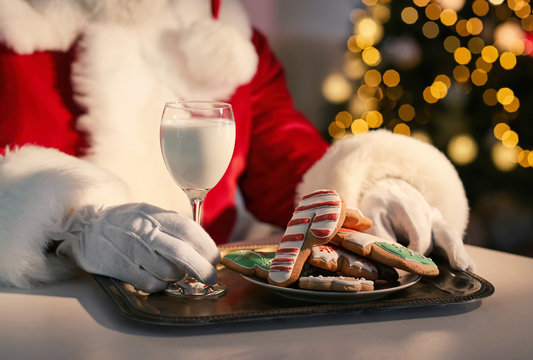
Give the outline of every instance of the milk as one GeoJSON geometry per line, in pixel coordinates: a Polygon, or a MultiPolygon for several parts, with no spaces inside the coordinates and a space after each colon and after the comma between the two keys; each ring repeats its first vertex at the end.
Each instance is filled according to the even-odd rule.
{"type": "Polygon", "coordinates": [[[163,156],[166,164],[174,179],[182,189],[211,189],[217,184],[227,169],[233,153],[235,141],[235,123],[232,121],[216,119],[201,119],[179,120],[175,119],[161,123],[161,144],[163,156]]]}

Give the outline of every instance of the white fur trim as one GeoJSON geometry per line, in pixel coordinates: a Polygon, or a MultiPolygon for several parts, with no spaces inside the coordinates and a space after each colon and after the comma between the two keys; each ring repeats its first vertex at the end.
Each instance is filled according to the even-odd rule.
{"type": "Polygon", "coordinates": [[[65,216],[72,210],[87,204],[112,205],[127,202],[129,198],[126,186],[117,178],[106,171],[79,159],[64,154],[56,150],[32,146],[26,146],[14,151],[8,151],[4,157],[0,157],[0,245],[0,283],[23,287],[29,287],[40,282],[49,282],[69,275],[73,266],[55,256],[48,256],[43,250],[49,245],[50,239],[46,236],[47,232],[59,229],[65,216]]]}
{"type": "Polygon", "coordinates": [[[48,0],[25,1],[21,0],[5,0],[0,2],[0,42],[4,43],[18,53],[25,54],[43,50],[67,50],[78,35],[81,29],[87,23],[87,11],[82,1],[48,0]]]}
{"type": "Polygon", "coordinates": [[[401,135],[397,135],[385,130],[376,130],[362,135],[358,135],[336,142],[320,160],[307,172],[298,188],[300,196],[320,188],[329,188],[337,190],[349,206],[358,208],[362,196],[375,182],[387,178],[397,178],[405,180],[419,190],[430,205],[439,209],[447,222],[460,234],[464,234],[468,219],[468,204],[462,183],[455,169],[446,156],[434,147],[417,139],[401,135]]]}
{"type": "Polygon", "coordinates": [[[257,56],[249,38],[251,30],[244,13],[233,1],[223,1],[219,22],[212,19],[208,0],[181,0],[171,2],[169,7],[152,13],[136,26],[104,21],[91,24],[85,32],[77,62],[73,68],[73,84],[78,96],[76,100],[88,110],[86,115],[79,119],[78,126],[90,134],[91,149],[86,159],[116,174],[128,184],[136,201],[149,203],[163,208],[175,210],[185,215],[191,215],[190,205],[185,195],[172,180],[163,162],[159,142],[159,124],[164,102],[182,99],[226,99],[233,93],[236,87],[250,80],[256,70],[257,56]]]}

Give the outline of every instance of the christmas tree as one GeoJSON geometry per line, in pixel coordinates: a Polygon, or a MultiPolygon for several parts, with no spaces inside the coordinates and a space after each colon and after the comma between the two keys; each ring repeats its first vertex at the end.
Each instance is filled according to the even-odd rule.
{"type": "Polygon", "coordinates": [[[530,124],[533,113],[533,94],[530,90],[529,79],[533,80],[533,36],[533,16],[529,0],[438,0],[391,1],[387,0],[365,0],[350,15],[352,28],[346,43],[347,48],[342,71],[328,76],[323,83],[323,94],[330,104],[333,115],[327,131],[333,140],[385,127],[396,133],[415,137],[433,144],[447,154],[455,164],[464,183],[470,203],[474,210],[469,233],[485,245],[505,250],[531,254],[533,222],[533,210],[529,204],[533,203],[533,128],[530,124]],[[492,231],[480,235],[480,229],[487,222],[495,223],[501,228],[494,230],[509,234],[512,240],[506,240],[492,231]],[[495,220],[489,212],[492,206],[501,212],[495,220]]]}

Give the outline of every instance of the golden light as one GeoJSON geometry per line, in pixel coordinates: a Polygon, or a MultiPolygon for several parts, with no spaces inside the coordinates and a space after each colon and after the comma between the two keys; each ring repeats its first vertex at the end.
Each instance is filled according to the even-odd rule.
{"type": "Polygon", "coordinates": [[[335,122],[330,123],[328,128],[328,132],[331,137],[335,139],[338,139],[343,138],[346,132],[344,128],[340,127],[338,122],[334,121],[335,122]]]}
{"type": "Polygon", "coordinates": [[[409,136],[410,134],[410,130],[409,126],[403,123],[398,123],[400,124],[395,125],[393,129],[393,133],[398,134],[409,136]]]}
{"type": "Polygon", "coordinates": [[[463,8],[465,1],[466,0],[437,0],[437,1],[442,8],[445,9],[453,9],[454,11],[458,11],[463,8]]]}
{"type": "Polygon", "coordinates": [[[361,49],[364,49],[374,45],[374,41],[373,37],[361,34],[359,34],[355,36],[355,38],[356,46],[361,49]]]}
{"type": "Polygon", "coordinates": [[[362,0],[362,3],[366,5],[367,6],[373,6],[377,4],[378,2],[378,0],[362,0]]]}
{"type": "Polygon", "coordinates": [[[447,151],[448,155],[453,162],[459,165],[465,165],[470,163],[476,159],[478,152],[478,146],[473,137],[467,134],[460,134],[454,136],[449,142],[447,147],[447,151]]]}
{"type": "Polygon", "coordinates": [[[452,53],[458,48],[460,47],[460,41],[457,37],[453,36],[449,36],[445,38],[444,43],[444,47],[447,52],[452,53]]]}
{"type": "Polygon", "coordinates": [[[382,23],[385,23],[389,21],[391,14],[390,15],[390,10],[387,6],[381,5],[377,5],[373,8],[372,13],[374,17],[374,18],[382,23]]]}
{"type": "Polygon", "coordinates": [[[372,19],[370,18],[363,18],[357,23],[356,27],[358,34],[364,35],[365,36],[372,37],[376,34],[378,27],[377,23],[372,19]]]}
{"type": "Polygon", "coordinates": [[[431,95],[437,99],[441,99],[444,98],[447,94],[448,88],[446,84],[444,82],[440,81],[435,81],[430,87],[430,89],[431,95]]]}
{"type": "Polygon", "coordinates": [[[530,151],[529,155],[528,156],[528,160],[529,166],[533,166],[533,151],[530,151]]]}
{"type": "Polygon", "coordinates": [[[497,96],[497,91],[494,89],[488,88],[490,89],[485,90],[483,94],[483,100],[485,104],[489,106],[493,106],[497,104],[498,103],[497,96]]]}
{"type": "Polygon", "coordinates": [[[398,115],[402,121],[411,121],[415,116],[415,110],[413,106],[409,104],[404,104],[399,107],[398,111],[398,115]]]}
{"type": "Polygon", "coordinates": [[[348,128],[351,125],[352,121],[352,116],[349,112],[345,111],[342,111],[338,113],[335,118],[335,121],[339,123],[338,126],[344,129],[348,128]]]}
{"type": "Polygon", "coordinates": [[[490,3],[494,5],[500,5],[505,1],[503,0],[489,0],[490,3]]]}
{"type": "Polygon", "coordinates": [[[516,97],[514,97],[512,102],[509,104],[503,106],[506,111],[510,113],[517,112],[520,106],[520,102],[518,98],[516,97]]]}
{"type": "Polygon", "coordinates": [[[490,72],[492,68],[492,64],[487,62],[481,57],[479,57],[476,61],[475,66],[476,64],[476,68],[481,69],[488,73],[489,72],[490,72]]]}
{"type": "Polygon", "coordinates": [[[417,130],[417,131],[412,132],[411,136],[416,139],[420,140],[429,144],[432,144],[432,142],[431,138],[427,132],[421,130],[417,130]]]}
{"type": "Polygon", "coordinates": [[[440,19],[443,25],[450,26],[454,25],[456,23],[457,19],[457,14],[455,10],[451,9],[445,9],[441,12],[440,17],[440,19]]]}
{"type": "Polygon", "coordinates": [[[445,84],[448,89],[451,85],[451,81],[450,78],[446,75],[442,74],[435,76],[435,82],[441,82],[445,84]]]}
{"type": "Polygon", "coordinates": [[[500,171],[510,171],[516,167],[516,163],[511,160],[513,153],[513,149],[505,148],[501,143],[497,143],[492,147],[491,152],[491,157],[494,164],[500,171]]]}
{"type": "Polygon", "coordinates": [[[477,86],[481,86],[485,85],[488,79],[487,73],[483,70],[479,69],[475,69],[472,73],[471,76],[471,80],[473,84],[477,86]]]}
{"type": "Polygon", "coordinates": [[[471,53],[467,48],[463,47],[458,47],[454,52],[454,58],[456,62],[462,65],[466,65],[467,64],[471,61],[472,57],[471,53]]]}
{"type": "Polygon", "coordinates": [[[489,4],[484,0],[475,0],[472,5],[472,8],[474,12],[477,16],[484,16],[488,13],[489,9],[489,4]]]}
{"type": "Polygon", "coordinates": [[[463,19],[461,20],[459,20],[456,24],[456,31],[460,36],[465,37],[470,35],[470,34],[467,29],[467,20],[463,19]]]}
{"type": "Polygon", "coordinates": [[[424,7],[431,1],[429,0],[413,0],[413,3],[419,7],[424,7]]]}
{"type": "Polygon", "coordinates": [[[418,13],[416,9],[412,7],[407,7],[402,10],[401,15],[401,19],[407,24],[413,24],[417,21],[418,17],[418,13]]]}
{"type": "Polygon", "coordinates": [[[367,123],[365,120],[361,119],[357,119],[353,121],[351,126],[351,130],[353,134],[361,134],[367,132],[368,132],[369,128],[367,123]]]}
{"type": "Polygon", "coordinates": [[[351,36],[350,36],[347,41],[347,47],[350,51],[354,53],[358,53],[362,51],[362,50],[361,46],[360,48],[357,42],[357,36],[355,35],[351,36]]]}
{"type": "Polygon", "coordinates": [[[488,45],[483,48],[481,52],[481,55],[484,61],[488,63],[492,63],[496,61],[497,60],[499,55],[498,52],[497,48],[491,45],[488,45]]]}
{"type": "Polygon", "coordinates": [[[507,0],[508,6],[511,10],[515,11],[519,10],[527,4],[526,1],[522,0],[507,0]]]}
{"type": "Polygon", "coordinates": [[[367,123],[370,128],[376,128],[380,127],[383,123],[383,117],[382,115],[379,111],[373,110],[369,111],[368,111],[364,117],[367,123]]]}
{"type": "Polygon", "coordinates": [[[400,76],[398,72],[395,70],[391,69],[384,72],[383,77],[383,82],[389,87],[394,87],[398,85],[400,81],[400,76]]]}
{"type": "Polygon", "coordinates": [[[435,20],[439,19],[441,11],[442,11],[441,7],[435,3],[430,3],[425,9],[425,13],[427,18],[431,20],[435,20]]]}
{"type": "Polygon", "coordinates": [[[497,124],[496,124],[493,130],[494,135],[496,139],[501,140],[504,133],[510,130],[510,128],[508,124],[504,123],[499,123],[497,124]]]}
{"type": "Polygon", "coordinates": [[[422,30],[423,33],[427,38],[432,39],[438,36],[439,32],[439,27],[437,23],[430,21],[428,21],[423,25],[422,30]]]}
{"type": "Polygon", "coordinates": [[[528,16],[522,19],[521,21],[521,25],[524,30],[529,32],[533,31],[533,15],[528,15],[528,16]]]}
{"type": "Polygon", "coordinates": [[[363,18],[364,18],[367,16],[367,12],[364,10],[360,8],[358,8],[351,11],[349,16],[352,23],[355,24],[363,18]]]}
{"type": "Polygon", "coordinates": [[[512,130],[507,130],[509,131],[504,132],[502,136],[502,140],[501,141],[503,146],[510,148],[514,147],[518,144],[519,140],[518,134],[512,130]]]}
{"type": "Polygon", "coordinates": [[[343,66],[343,70],[347,77],[353,80],[357,80],[361,78],[364,74],[365,72],[365,68],[366,68],[362,61],[359,57],[353,57],[345,61],[343,66]]]}
{"type": "Polygon", "coordinates": [[[508,21],[496,27],[494,31],[494,43],[497,48],[503,51],[510,51],[516,54],[522,54],[524,47],[524,34],[519,24],[513,21],[508,21]]]}
{"type": "Polygon", "coordinates": [[[426,102],[432,104],[437,102],[438,100],[437,98],[432,95],[431,88],[430,86],[429,86],[425,88],[423,92],[423,97],[426,102]]]}
{"type": "Polygon", "coordinates": [[[496,94],[497,99],[499,103],[503,105],[507,105],[511,103],[513,101],[514,97],[514,92],[509,88],[505,87],[499,89],[496,94]]]}
{"type": "Polygon", "coordinates": [[[481,53],[482,50],[485,45],[484,40],[479,37],[472,37],[468,42],[468,48],[472,53],[477,54],[481,53]]]}
{"type": "Polygon", "coordinates": [[[481,20],[477,17],[473,17],[468,20],[466,24],[466,29],[470,34],[474,35],[478,35],[482,32],[483,28],[483,24],[481,20]]]}
{"type": "Polygon", "coordinates": [[[456,81],[461,82],[467,82],[470,76],[470,72],[468,68],[463,65],[459,65],[455,67],[453,71],[453,75],[456,81]]]}
{"type": "Polygon", "coordinates": [[[519,165],[525,168],[530,166],[528,159],[529,156],[531,152],[528,150],[521,150],[517,158],[519,165]]]}
{"type": "Polygon", "coordinates": [[[515,13],[517,17],[522,19],[528,17],[531,13],[531,6],[528,4],[524,2],[523,3],[523,7],[517,10],[515,10],[515,13]]]}
{"type": "Polygon", "coordinates": [[[509,70],[515,67],[515,66],[517,62],[516,56],[514,53],[510,52],[505,52],[500,55],[500,64],[504,69],[509,70]]]}
{"type": "Polygon", "coordinates": [[[403,88],[399,85],[394,87],[388,88],[386,90],[386,96],[390,99],[394,101],[399,100],[403,95],[403,88]]]}
{"type": "Polygon", "coordinates": [[[325,99],[332,103],[341,103],[348,100],[351,95],[353,91],[352,87],[350,83],[342,74],[338,73],[332,73],[325,78],[322,85],[322,92],[325,99]]]}
{"type": "Polygon", "coordinates": [[[374,69],[370,69],[372,70],[367,71],[365,75],[364,76],[364,80],[366,84],[372,87],[376,87],[381,83],[382,77],[380,72],[374,69]]]}
{"type": "Polygon", "coordinates": [[[362,53],[362,58],[365,63],[370,66],[374,66],[379,64],[381,61],[381,55],[379,51],[375,48],[373,47],[369,47],[365,49],[364,49],[362,53]]]}

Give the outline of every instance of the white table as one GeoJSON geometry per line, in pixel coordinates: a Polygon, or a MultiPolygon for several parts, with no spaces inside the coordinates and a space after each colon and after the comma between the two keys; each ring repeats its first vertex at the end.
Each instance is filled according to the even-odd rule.
{"type": "Polygon", "coordinates": [[[97,283],[88,276],[30,291],[0,287],[0,359],[145,359],[186,358],[195,359],[302,358],[305,354],[311,358],[337,358],[341,354],[347,359],[398,358],[419,359],[529,359],[533,350],[533,312],[530,307],[533,302],[533,259],[470,246],[467,250],[477,264],[477,273],[492,283],[496,289],[495,294],[477,303],[391,310],[367,311],[306,318],[269,320],[212,326],[182,327],[170,327],[147,325],[123,317],[97,283]]]}

